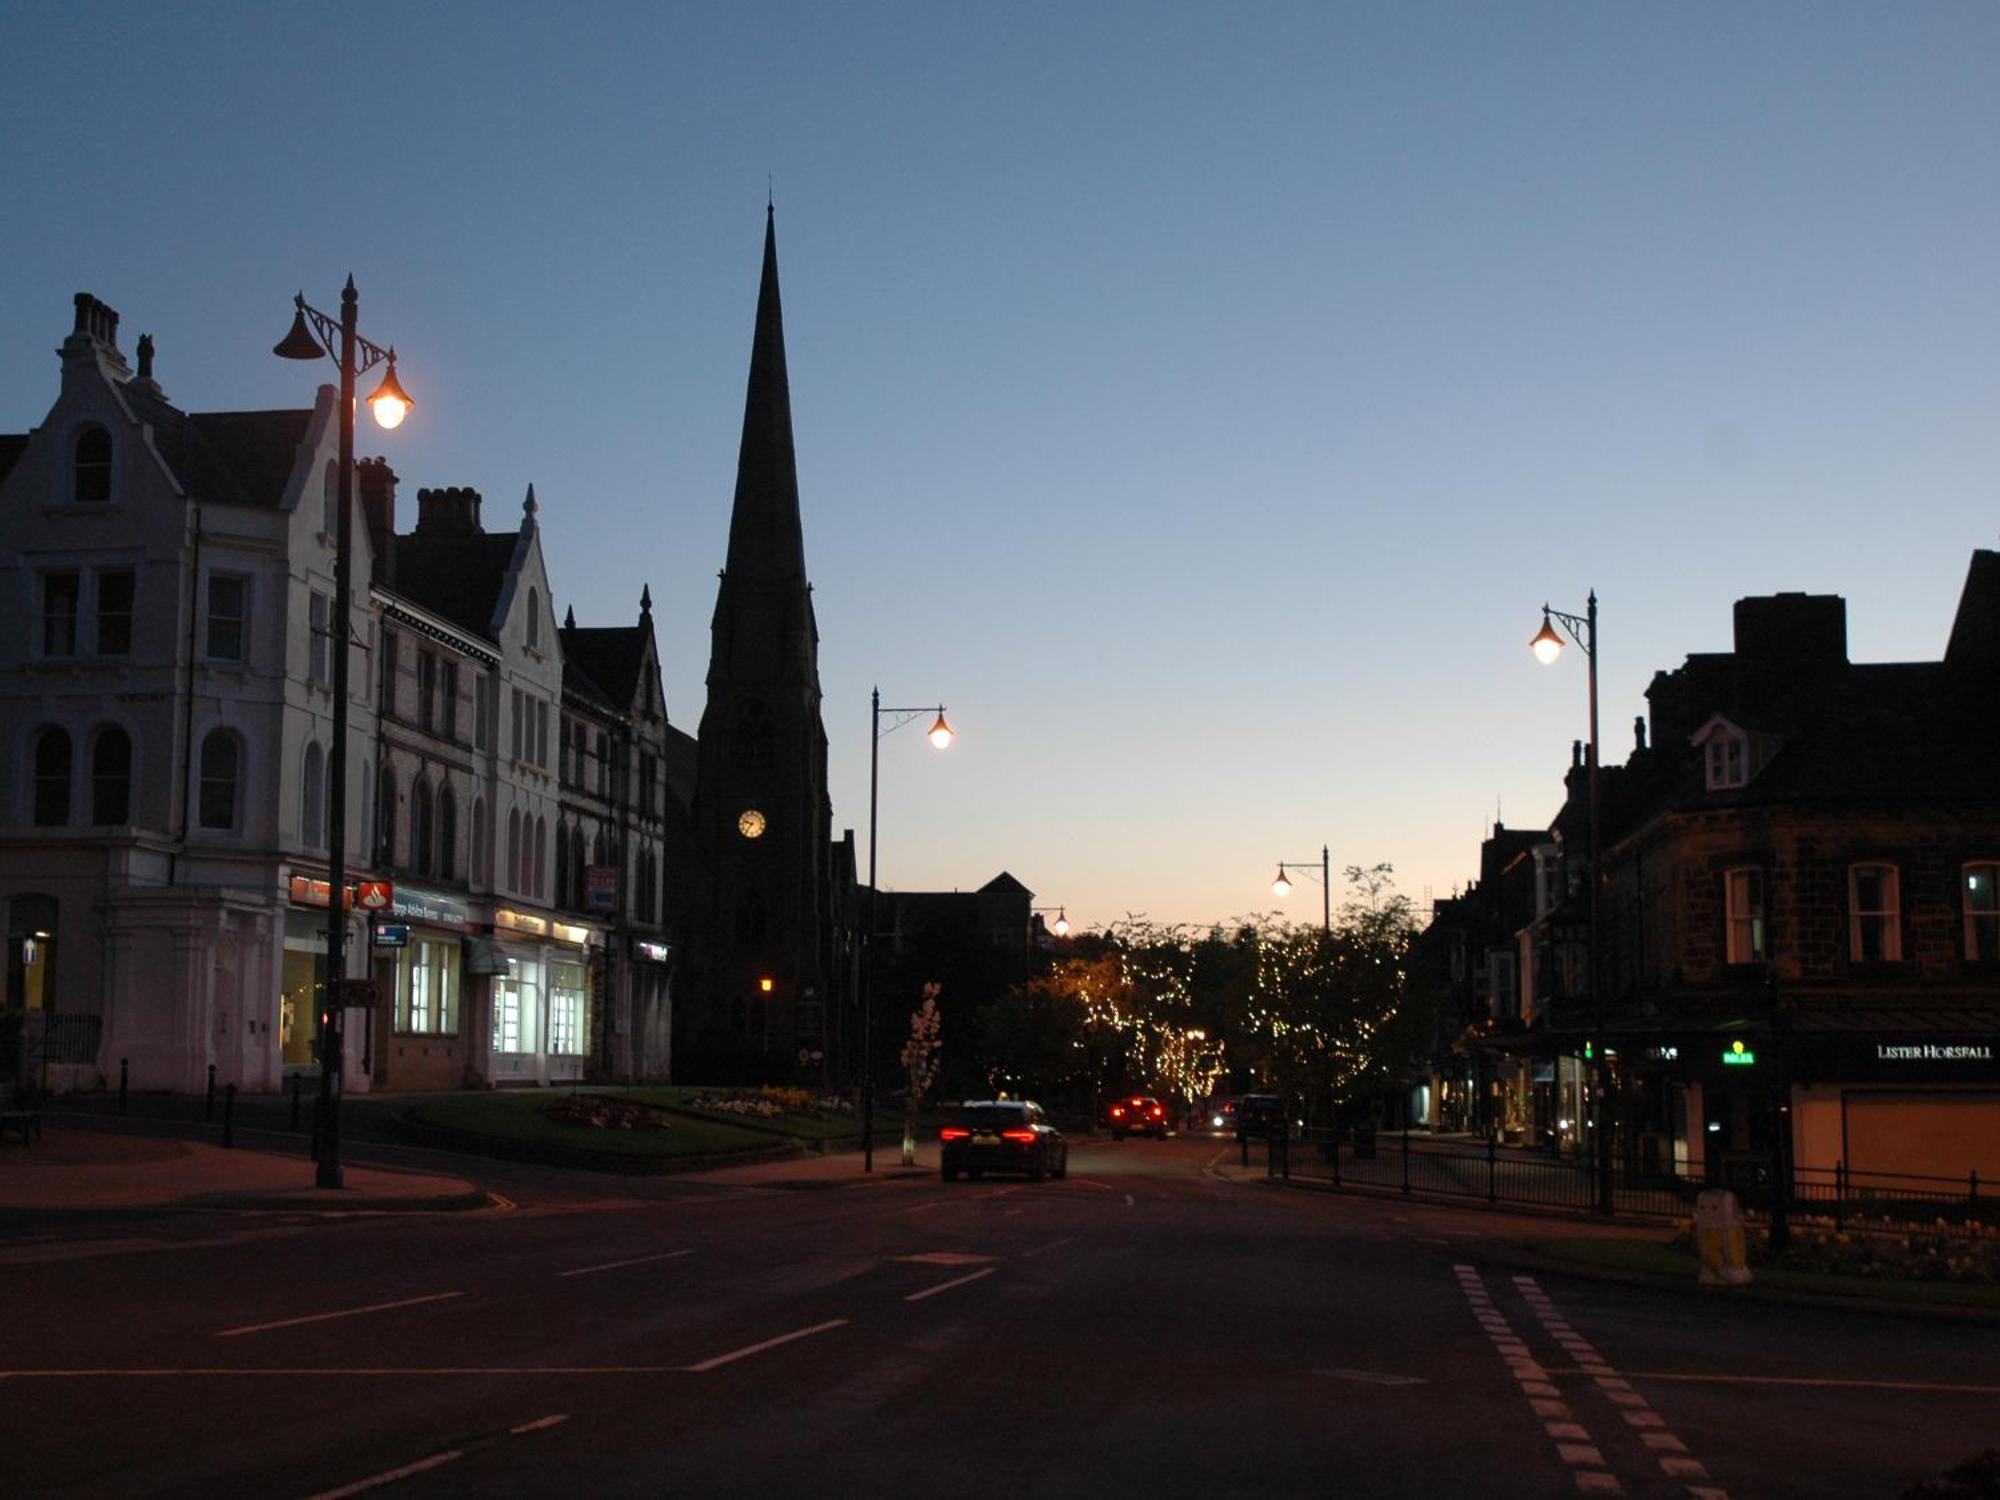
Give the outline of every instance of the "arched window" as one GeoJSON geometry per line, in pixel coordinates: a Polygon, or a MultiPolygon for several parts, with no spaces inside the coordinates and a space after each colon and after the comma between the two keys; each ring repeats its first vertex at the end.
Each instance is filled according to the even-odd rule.
{"type": "Polygon", "coordinates": [[[587,898],[587,870],[582,832],[580,826],[572,829],[570,860],[573,884],[571,905],[578,910],[584,909],[587,898]]]}
{"type": "Polygon", "coordinates": [[[571,887],[573,863],[571,855],[571,829],[559,822],[556,834],[555,859],[556,905],[568,907],[571,887]]]}
{"type": "Polygon", "coordinates": [[[531,893],[538,899],[546,899],[547,885],[548,832],[546,818],[535,819],[535,833],[533,849],[534,875],[531,893]]]}
{"type": "Polygon", "coordinates": [[[306,747],[302,772],[300,833],[303,846],[309,849],[321,848],[324,839],[325,781],[324,751],[315,740],[306,747]]]}
{"type": "Polygon", "coordinates": [[[435,832],[433,818],[433,798],[429,783],[420,775],[413,785],[411,797],[411,865],[419,875],[431,874],[435,832]]]}
{"type": "Polygon", "coordinates": [[[217,727],[203,738],[199,762],[198,823],[204,829],[227,830],[236,828],[241,768],[241,743],[235,732],[217,727]]]}
{"type": "Polygon", "coordinates": [[[78,502],[105,502],[111,499],[112,463],[113,453],[110,434],[101,426],[91,425],[82,429],[76,441],[73,481],[73,498],[78,502]]]}
{"type": "Polygon", "coordinates": [[[456,803],[450,787],[448,783],[440,788],[437,799],[437,872],[442,879],[456,879],[456,803]]]}
{"type": "Polygon", "coordinates": [[[33,821],[36,826],[64,826],[70,821],[72,744],[68,731],[51,725],[41,732],[36,742],[34,757],[34,794],[33,821]]]}
{"type": "Polygon", "coordinates": [[[397,792],[395,776],[392,768],[385,759],[378,774],[375,836],[377,865],[384,870],[393,867],[395,851],[395,820],[397,804],[397,792]]]}
{"type": "Polygon", "coordinates": [[[130,822],[131,741],[125,730],[114,725],[102,728],[97,734],[92,753],[92,823],[101,826],[118,826],[130,822]]]}
{"type": "Polygon", "coordinates": [[[754,773],[772,770],[775,764],[775,733],[768,707],[761,700],[751,700],[740,713],[733,730],[731,744],[731,762],[736,771],[754,773]]]}
{"type": "Polygon", "coordinates": [[[468,883],[479,884],[487,881],[488,843],[484,800],[475,796],[471,816],[471,851],[468,872],[468,883]]]}
{"type": "Polygon", "coordinates": [[[526,634],[527,645],[531,648],[538,648],[540,644],[540,608],[538,591],[530,587],[527,596],[526,634]]]}
{"type": "Polygon", "coordinates": [[[519,808],[510,809],[507,844],[506,885],[509,890],[517,892],[522,889],[522,816],[519,808]]]}

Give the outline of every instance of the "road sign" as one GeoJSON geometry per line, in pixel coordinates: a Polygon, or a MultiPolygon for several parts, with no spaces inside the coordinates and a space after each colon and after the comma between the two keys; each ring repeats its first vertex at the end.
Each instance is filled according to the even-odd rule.
{"type": "Polygon", "coordinates": [[[393,898],[393,883],[386,881],[359,881],[355,886],[357,905],[365,911],[387,910],[391,905],[393,898]]]}
{"type": "Polygon", "coordinates": [[[618,870],[616,866],[588,865],[585,870],[587,905],[591,911],[609,912],[615,910],[618,888],[618,870]]]}
{"type": "Polygon", "coordinates": [[[409,927],[407,923],[397,922],[376,922],[372,932],[372,943],[378,947],[402,947],[407,946],[409,935],[409,927]]]}

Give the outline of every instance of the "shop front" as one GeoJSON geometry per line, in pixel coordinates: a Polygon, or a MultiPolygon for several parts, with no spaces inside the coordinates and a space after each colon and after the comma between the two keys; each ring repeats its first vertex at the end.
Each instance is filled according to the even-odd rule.
{"type": "Polygon", "coordinates": [[[371,917],[369,934],[372,969],[381,999],[372,1019],[369,1056],[375,1087],[409,1090],[449,1090],[476,1080],[466,1028],[464,949],[475,919],[469,905],[460,897],[397,883],[386,908],[371,917]]]}
{"type": "Polygon", "coordinates": [[[590,993],[594,955],[602,951],[602,932],[504,908],[494,912],[496,960],[490,986],[490,1030],[484,1077],[497,1087],[579,1082],[586,1076],[590,1053],[590,993]]]}

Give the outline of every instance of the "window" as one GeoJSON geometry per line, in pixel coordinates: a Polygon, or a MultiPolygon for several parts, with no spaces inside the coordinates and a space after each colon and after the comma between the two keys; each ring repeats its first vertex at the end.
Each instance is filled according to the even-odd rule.
{"type": "Polygon", "coordinates": [[[1858,864],[1850,868],[1850,958],[1856,962],[1896,961],[1901,959],[1898,869],[1892,864],[1858,864]]]}
{"type": "Polygon", "coordinates": [[[113,449],[110,435],[106,429],[94,425],[83,428],[78,437],[75,452],[73,498],[78,502],[109,502],[111,495],[113,449]]]}
{"type": "Polygon", "coordinates": [[[241,662],[245,659],[249,598],[249,579],[243,575],[211,574],[209,581],[206,654],[211,660],[241,662]]]}
{"type": "Polygon", "coordinates": [[[449,740],[456,740],[459,677],[458,668],[456,661],[445,660],[441,663],[440,684],[440,723],[442,736],[449,740]]]}
{"type": "Polygon", "coordinates": [[[309,646],[308,679],[310,684],[324,686],[330,683],[330,596],[316,591],[309,596],[309,646]]]}
{"type": "Polygon", "coordinates": [[[768,710],[761,701],[754,701],[746,706],[736,723],[731,742],[731,758],[734,769],[740,772],[761,772],[771,770],[775,762],[775,734],[768,710]]]}
{"type": "Polygon", "coordinates": [[[521,891],[521,852],[522,818],[519,808],[510,809],[508,827],[507,848],[506,885],[509,890],[521,891]]]}
{"type": "Polygon", "coordinates": [[[566,715],[561,718],[559,737],[559,782],[566,786],[574,784],[572,780],[572,760],[571,751],[573,736],[573,721],[566,715]]]}
{"type": "Polygon", "coordinates": [[[2000,958],[2000,862],[1977,862],[1965,865],[1963,872],[1963,894],[1965,937],[1965,956],[1968,961],[1990,962],[2000,958]]]}
{"type": "Polygon", "coordinates": [[[547,889],[547,868],[548,834],[546,818],[536,818],[534,822],[533,855],[533,878],[529,891],[537,900],[545,898],[547,889]]]}
{"type": "Polygon", "coordinates": [[[77,624],[81,587],[80,575],[74,571],[59,571],[43,574],[42,653],[45,657],[67,657],[75,654],[77,645],[77,624]]]}
{"type": "Polygon", "coordinates": [[[543,700],[535,700],[533,704],[536,728],[534,764],[546,770],[550,764],[549,751],[549,704],[543,700]]]}
{"type": "Polygon", "coordinates": [[[596,737],[596,790],[600,796],[609,796],[613,794],[610,775],[611,759],[608,734],[600,730],[596,737]]]}
{"type": "Polygon", "coordinates": [[[97,575],[96,649],[100,655],[121,656],[130,655],[135,582],[135,573],[129,569],[101,570],[97,575]]]}
{"type": "Polygon", "coordinates": [[[483,751],[491,750],[493,746],[493,710],[495,682],[490,676],[475,677],[473,693],[475,716],[475,729],[474,740],[476,748],[483,751]]]}
{"type": "Polygon", "coordinates": [[[438,660],[435,652],[419,649],[416,657],[417,677],[417,720],[420,727],[427,732],[434,727],[438,660]]]}
{"type": "Polygon", "coordinates": [[[108,726],[98,731],[92,753],[92,823],[99,826],[119,826],[130,822],[131,741],[125,730],[116,726],[108,726]]]}
{"type": "Polygon", "coordinates": [[[483,798],[475,798],[471,818],[471,849],[468,879],[469,883],[484,883],[487,879],[488,838],[483,798]]]}
{"type": "Polygon", "coordinates": [[[572,882],[566,903],[576,910],[585,910],[587,898],[587,867],[585,857],[583,836],[580,826],[571,830],[569,860],[572,882]]]}
{"type": "Polygon", "coordinates": [[[553,1055],[579,1056],[583,1054],[583,1024],[585,1000],[583,967],[579,964],[555,962],[548,966],[549,992],[549,1052],[553,1055]]]}
{"type": "Polygon", "coordinates": [[[656,785],[658,761],[649,753],[642,751],[639,755],[639,768],[640,784],[638,801],[641,813],[650,816],[656,812],[656,785]]]}
{"type": "Polygon", "coordinates": [[[433,818],[433,798],[429,783],[420,776],[413,786],[411,796],[411,864],[418,875],[431,874],[435,832],[433,818]]]}
{"type": "Polygon", "coordinates": [[[531,587],[527,596],[526,633],[526,644],[531,649],[539,648],[541,634],[539,597],[537,591],[531,587]]]}
{"type": "Polygon", "coordinates": [[[300,833],[303,846],[313,850],[322,846],[324,836],[325,756],[316,740],[306,747],[302,772],[300,833]]]}
{"type": "Polygon", "coordinates": [[[64,826],[70,821],[72,739],[66,730],[52,726],[43,730],[37,739],[34,756],[34,794],[33,821],[36,826],[64,826]]]}
{"type": "Polygon", "coordinates": [[[455,879],[456,873],[455,850],[456,840],[456,809],[455,798],[448,784],[440,787],[436,802],[437,844],[436,870],[439,876],[447,880],[455,879]]]}
{"type": "Polygon", "coordinates": [[[385,759],[378,776],[375,837],[377,850],[376,861],[379,867],[386,869],[393,866],[395,847],[395,818],[397,803],[397,788],[393,770],[385,759]]]}
{"type": "Polygon", "coordinates": [[[458,1028],[458,944],[451,942],[416,939],[405,949],[397,994],[396,1029],[400,1032],[434,1035],[454,1035],[458,1028]]]}
{"type": "Polygon", "coordinates": [[[1740,868],[1726,872],[1725,879],[1726,920],[1726,961],[1731,964],[1762,964],[1767,958],[1763,870],[1756,868],[1740,868]]]}
{"type": "Polygon", "coordinates": [[[395,633],[385,628],[382,632],[378,702],[379,713],[393,717],[395,711],[395,681],[397,673],[397,651],[398,639],[395,633]]]}
{"type": "Polygon", "coordinates": [[[518,687],[511,690],[511,723],[510,756],[515,761],[521,760],[523,752],[524,695],[518,687]]]}
{"type": "Polygon", "coordinates": [[[569,907],[573,864],[571,849],[571,830],[559,822],[556,834],[555,849],[555,880],[556,894],[555,905],[563,907],[569,907]]]}
{"type": "Polygon", "coordinates": [[[1709,739],[1706,749],[1706,783],[1709,790],[1733,789],[1747,783],[1747,743],[1742,735],[1720,732],[1709,739]]]}
{"type": "Polygon", "coordinates": [[[220,728],[209,731],[202,742],[199,763],[198,825],[205,829],[228,830],[236,826],[241,754],[241,743],[233,732],[220,728]]]}
{"type": "Polygon", "coordinates": [[[493,1011],[492,1050],[496,1052],[517,1053],[532,1049],[534,1020],[538,991],[538,966],[508,957],[506,974],[495,976],[493,982],[493,1011]]]}

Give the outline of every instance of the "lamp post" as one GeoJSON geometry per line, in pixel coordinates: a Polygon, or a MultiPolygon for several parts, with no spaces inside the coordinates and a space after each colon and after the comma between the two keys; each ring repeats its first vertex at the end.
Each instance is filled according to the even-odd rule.
{"type": "Polygon", "coordinates": [[[329,629],[332,642],[332,743],[328,759],[329,909],[326,992],[319,1016],[320,1087],[314,1125],[317,1187],[338,1189],[343,1183],[339,1152],[339,1119],[344,1041],[346,902],[346,779],[352,572],[352,511],[354,483],[355,390],[356,377],[386,360],[388,372],[368,401],[378,423],[389,430],[398,427],[412,404],[395,377],[395,353],[361,337],[356,330],[358,297],[351,275],[343,289],[339,322],[296,297],[294,326],[272,352],[289,359],[334,358],[340,371],[335,586],[329,629]]]}
{"type": "MultiPolygon", "coordinates": [[[[1546,665],[1556,661],[1564,645],[1563,633],[1556,628],[1557,621],[1584,652],[1587,660],[1589,734],[1587,755],[1588,839],[1588,920],[1587,967],[1594,1029],[1601,1032],[1605,1019],[1600,911],[1600,850],[1601,828],[1597,637],[1598,603],[1592,589],[1583,617],[1553,609],[1545,603],[1543,624],[1529,644],[1537,659],[1546,665]]],[[[1612,1156],[1608,1107],[1608,1068],[1601,1034],[1591,1048],[1590,1117],[1595,1138],[1597,1211],[1608,1216],[1613,1210],[1612,1156]]]]}
{"type": "Polygon", "coordinates": [[[1321,859],[1316,865],[1312,862],[1280,862],[1276,876],[1271,885],[1273,895],[1283,900],[1295,886],[1286,873],[1292,869],[1310,873],[1317,867],[1319,880],[1323,887],[1323,932],[1331,933],[1331,920],[1330,850],[1328,846],[1323,845],[1321,859]]]}
{"type": "Polygon", "coordinates": [[[939,752],[949,747],[955,736],[946,719],[944,707],[883,708],[878,687],[871,691],[871,739],[868,882],[870,890],[868,932],[865,945],[866,973],[863,991],[863,1146],[864,1172],[872,1172],[874,1095],[874,1064],[872,1031],[877,962],[876,947],[879,937],[879,887],[877,881],[877,843],[879,772],[879,747],[882,736],[934,710],[936,717],[926,737],[939,752]],[[884,714],[895,716],[887,731],[881,726],[884,714]]]}
{"type": "Polygon", "coordinates": [[[1071,930],[1066,914],[1066,907],[1031,906],[1030,910],[1032,934],[1033,918],[1036,914],[1056,913],[1056,920],[1047,927],[1058,938],[1066,938],[1071,930]]]}

